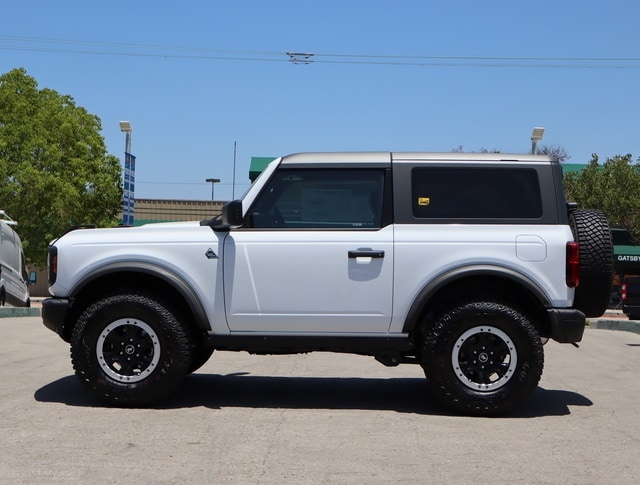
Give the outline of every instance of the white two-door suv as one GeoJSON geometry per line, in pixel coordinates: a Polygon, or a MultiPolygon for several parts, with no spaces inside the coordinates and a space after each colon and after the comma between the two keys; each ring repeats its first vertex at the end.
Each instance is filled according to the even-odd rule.
{"type": "Polygon", "coordinates": [[[510,411],[537,387],[543,368],[543,341],[549,338],[567,344],[581,341],[586,317],[603,314],[609,300],[612,270],[612,245],[607,221],[599,211],[577,209],[564,199],[561,164],[546,156],[492,154],[378,153],[302,153],[274,159],[241,199],[226,204],[221,218],[189,223],[168,223],[108,229],[81,228],[67,232],[49,247],[50,298],[43,302],[43,323],[70,343],[75,374],[99,397],[116,405],[149,405],[171,394],[187,375],[202,366],[215,350],[245,351],[259,355],[327,351],[370,355],[389,367],[409,362],[423,366],[429,391],[449,409],[467,414],[496,415],[510,411]]]}

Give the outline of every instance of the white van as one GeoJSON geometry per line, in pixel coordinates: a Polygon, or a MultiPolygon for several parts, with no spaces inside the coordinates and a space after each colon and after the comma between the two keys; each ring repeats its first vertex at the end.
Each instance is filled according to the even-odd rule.
{"type": "Polygon", "coordinates": [[[28,287],[30,283],[26,270],[24,257],[21,240],[13,228],[17,226],[17,222],[12,219],[6,214],[4,210],[0,210],[0,306],[7,304],[14,306],[30,307],[30,297],[28,287]]]}

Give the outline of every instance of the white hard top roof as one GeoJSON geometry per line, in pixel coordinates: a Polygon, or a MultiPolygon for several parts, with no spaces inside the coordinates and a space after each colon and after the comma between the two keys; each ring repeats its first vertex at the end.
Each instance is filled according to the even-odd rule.
{"type": "Polygon", "coordinates": [[[470,153],[448,152],[309,152],[292,154],[282,157],[282,163],[317,163],[322,162],[326,163],[337,162],[347,163],[386,162],[394,161],[398,162],[407,161],[455,161],[466,162],[479,161],[496,162],[500,161],[517,162],[556,162],[556,158],[546,155],[516,154],[502,153],[470,153]]]}

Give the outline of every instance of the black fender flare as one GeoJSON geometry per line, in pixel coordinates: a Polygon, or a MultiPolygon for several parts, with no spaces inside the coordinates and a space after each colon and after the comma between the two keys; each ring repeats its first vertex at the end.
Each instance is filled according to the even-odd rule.
{"type": "Polygon", "coordinates": [[[186,302],[193,314],[197,327],[205,331],[211,330],[211,326],[204,307],[193,288],[177,273],[165,267],[153,263],[141,261],[127,261],[110,263],[92,271],[76,283],[71,290],[69,296],[71,300],[75,299],[84,288],[90,283],[108,275],[122,272],[139,273],[155,277],[166,283],[177,291],[186,302]]]}
{"type": "Polygon", "coordinates": [[[418,294],[414,300],[407,314],[403,328],[403,333],[409,333],[413,331],[420,322],[420,318],[431,299],[440,289],[460,279],[477,276],[492,276],[516,282],[530,292],[541,304],[545,308],[551,308],[551,302],[541,287],[533,280],[525,275],[510,268],[495,265],[485,264],[477,264],[479,265],[464,266],[451,269],[439,275],[427,283],[418,294]]]}

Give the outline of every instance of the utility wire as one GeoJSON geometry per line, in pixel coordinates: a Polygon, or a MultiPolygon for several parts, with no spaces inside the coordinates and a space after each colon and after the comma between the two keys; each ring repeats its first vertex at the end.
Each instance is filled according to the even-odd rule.
{"type": "MultiPolygon", "coordinates": [[[[136,185],[140,184],[151,185],[181,185],[202,186],[204,185],[209,186],[209,183],[201,182],[168,182],[152,181],[148,181],[136,180],[135,183],[136,185]]],[[[226,183],[222,182],[220,183],[216,183],[217,186],[230,186],[234,185],[231,183],[226,183]]],[[[248,186],[252,184],[247,183],[235,183],[236,187],[239,186],[248,186]]]]}
{"type": "Polygon", "coordinates": [[[573,56],[559,57],[537,56],[454,56],[432,55],[389,55],[288,52],[257,50],[237,50],[153,44],[120,43],[5,35],[0,35],[0,50],[25,51],[95,55],[206,60],[215,60],[253,62],[287,62],[295,64],[333,64],[438,67],[516,68],[562,68],[585,69],[640,69],[640,57],[579,57],[573,56]]]}

